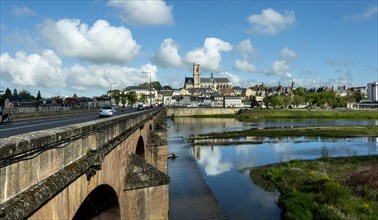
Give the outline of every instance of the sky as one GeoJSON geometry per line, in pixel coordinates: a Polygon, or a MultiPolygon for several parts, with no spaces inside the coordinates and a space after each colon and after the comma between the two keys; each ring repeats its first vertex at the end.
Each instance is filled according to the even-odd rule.
{"type": "Polygon", "coordinates": [[[42,97],[63,96],[99,96],[111,89],[121,89],[153,80],[175,88],[183,88],[185,76],[192,76],[193,63],[201,64],[201,77],[210,77],[211,72],[216,77],[227,77],[234,86],[247,87],[263,83],[268,86],[289,85],[294,82],[296,87],[312,88],[322,86],[365,86],[371,82],[378,81],[378,1],[350,0],[318,1],[276,1],[181,0],[168,1],[156,0],[145,1],[137,0],[102,0],[66,1],[30,0],[24,1],[0,0],[0,90],[10,89],[27,90],[34,96],[40,90],[42,97]]]}

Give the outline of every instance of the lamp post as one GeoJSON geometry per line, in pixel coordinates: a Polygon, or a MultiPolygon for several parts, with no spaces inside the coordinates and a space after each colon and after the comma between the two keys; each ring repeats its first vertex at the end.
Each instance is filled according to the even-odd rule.
{"type": "Polygon", "coordinates": [[[151,91],[151,72],[147,71],[143,71],[143,73],[149,73],[150,79],[149,92],[150,106],[150,108],[152,104],[151,91]]]}
{"type": "Polygon", "coordinates": [[[118,84],[116,83],[110,83],[110,91],[109,91],[111,95],[110,96],[110,106],[112,106],[112,85],[114,84],[118,84]]]}

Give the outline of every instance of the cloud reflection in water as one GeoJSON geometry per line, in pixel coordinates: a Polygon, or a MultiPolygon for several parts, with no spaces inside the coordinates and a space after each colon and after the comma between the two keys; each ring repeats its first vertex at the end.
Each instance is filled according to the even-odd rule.
{"type": "Polygon", "coordinates": [[[223,162],[222,159],[222,155],[221,151],[217,146],[216,148],[210,147],[201,147],[200,152],[200,156],[201,157],[197,158],[200,165],[204,167],[205,172],[207,176],[215,176],[230,171],[232,167],[233,169],[233,164],[229,162],[223,162]]]}

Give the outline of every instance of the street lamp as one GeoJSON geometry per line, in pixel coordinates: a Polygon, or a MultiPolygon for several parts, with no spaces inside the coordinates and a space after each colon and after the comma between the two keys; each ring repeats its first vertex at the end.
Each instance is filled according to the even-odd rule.
{"type": "Polygon", "coordinates": [[[113,95],[112,90],[112,85],[114,84],[118,84],[116,83],[110,83],[110,91],[109,91],[111,95],[110,96],[110,106],[112,106],[112,93],[113,95]]]}
{"type": "Polygon", "coordinates": [[[150,108],[152,104],[151,91],[151,72],[147,71],[143,71],[143,73],[149,73],[150,79],[149,92],[150,106],[150,108]]]}

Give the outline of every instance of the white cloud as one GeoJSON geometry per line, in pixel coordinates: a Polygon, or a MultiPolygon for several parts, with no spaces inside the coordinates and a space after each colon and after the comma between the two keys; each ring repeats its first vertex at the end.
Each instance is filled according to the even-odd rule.
{"type": "Polygon", "coordinates": [[[37,15],[34,11],[29,8],[25,6],[21,7],[14,6],[12,12],[13,15],[18,16],[37,16],[37,15]]]}
{"type": "Polygon", "coordinates": [[[335,60],[327,59],[324,61],[330,65],[335,66],[349,66],[353,64],[354,64],[354,62],[349,60],[335,60]]]}
{"type": "Polygon", "coordinates": [[[44,50],[41,55],[37,54],[32,54],[28,55],[24,52],[20,51],[15,54],[15,57],[11,57],[8,53],[4,53],[0,56],[1,64],[1,72],[3,75],[5,80],[11,83],[16,86],[27,87],[38,87],[51,88],[65,85],[65,80],[64,73],[62,69],[62,62],[60,58],[51,50],[44,50]]]}
{"type": "Polygon", "coordinates": [[[268,75],[280,76],[282,81],[283,80],[291,80],[293,76],[292,77],[291,70],[290,61],[296,58],[297,57],[297,53],[296,52],[291,50],[287,47],[284,47],[279,53],[279,54],[283,60],[277,60],[273,62],[271,68],[264,72],[268,75]]]}
{"type": "Polygon", "coordinates": [[[221,76],[229,79],[231,83],[235,86],[246,87],[251,85],[252,83],[251,79],[249,82],[247,79],[240,77],[240,75],[231,73],[229,72],[223,72],[219,74],[221,75],[221,76]]]}
{"type": "Polygon", "coordinates": [[[251,39],[247,39],[242,41],[236,46],[236,51],[244,58],[248,58],[249,55],[254,55],[256,53],[256,49],[255,49],[250,40],[251,39]]]}
{"type": "Polygon", "coordinates": [[[296,21],[295,14],[293,11],[286,11],[282,14],[270,8],[269,8],[262,10],[261,14],[252,15],[248,17],[248,21],[251,23],[252,27],[252,32],[258,34],[260,34],[273,35],[286,30],[294,25],[296,21]]]}
{"type": "Polygon", "coordinates": [[[244,60],[236,60],[234,64],[234,67],[239,70],[241,70],[245,72],[253,73],[257,70],[255,65],[251,64],[246,60],[242,59],[244,60]]]}
{"type": "Polygon", "coordinates": [[[221,56],[221,52],[226,52],[232,50],[232,45],[229,43],[221,40],[217,38],[206,38],[204,44],[202,48],[198,48],[188,52],[186,55],[185,60],[188,63],[196,63],[201,64],[201,67],[208,70],[217,70],[220,68],[221,56]]]}
{"type": "Polygon", "coordinates": [[[353,76],[348,72],[344,72],[346,73],[341,73],[337,79],[331,78],[326,81],[324,81],[323,80],[322,85],[333,86],[333,85],[340,86],[348,86],[346,87],[355,86],[352,84],[353,80],[353,76]]]}
{"type": "Polygon", "coordinates": [[[108,6],[113,7],[120,10],[120,16],[123,21],[133,24],[142,26],[145,25],[169,25],[174,23],[173,18],[172,11],[172,7],[167,5],[164,1],[160,0],[148,1],[144,1],[138,0],[132,1],[108,0],[108,6]]]}
{"type": "Polygon", "coordinates": [[[290,69],[290,65],[285,61],[274,61],[272,64],[272,72],[276,75],[282,75],[284,73],[288,72],[290,69]]]}
{"type": "Polygon", "coordinates": [[[295,51],[291,50],[287,47],[286,47],[282,49],[279,54],[280,54],[281,57],[286,61],[290,61],[296,58],[297,57],[297,53],[295,51]]]}
{"type": "Polygon", "coordinates": [[[150,77],[148,73],[142,73],[145,71],[151,72],[151,81],[157,81],[157,66],[148,63],[138,68],[134,68],[109,64],[83,66],[78,64],[66,68],[62,67],[62,60],[51,50],[45,50],[40,54],[32,54],[28,55],[23,51],[17,52],[13,58],[7,53],[3,53],[0,57],[1,73],[9,88],[14,87],[21,87],[25,89],[36,89],[45,88],[44,91],[50,91],[54,94],[65,90],[79,92],[96,91],[96,95],[102,94],[109,89],[110,83],[116,82],[113,88],[123,89],[128,86],[142,84],[140,83],[148,82],[150,77]]]}
{"type": "Polygon", "coordinates": [[[13,34],[5,35],[2,39],[4,44],[11,45],[17,45],[19,49],[20,48],[23,48],[23,50],[28,51],[42,51],[39,46],[38,44],[33,37],[33,35],[31,35],[20,33],[11,33],[13,34]]]}
{"type": "MultiPolygon", "coordinates": [[[[339,75],[339,77],[335,79],[336,78],[329,78],[325,79],[320,77],[315,77],[313,78],[309,75],[304,78],[294,78],[293,81],[295,82],[295,86],[298,87],[313,88],[317,88],[321,86],[328,86],[330,87],[334,85],[339,86],[344,86],[344,85],[348,87],[352,86],[356,86],[357,85],[353,85],[353,77],[351,73],[347,72],[339,75]]],[[[311,72],[312,75],[316,75],[315,74],[311,72]]]]}
{"type": "Polygon", "coordinates": [[[115,88],[122,89],[128,86],[137,85],[142,84],[140,83],[148,82],[150,77],[148,73],[142,73],[145,71],[151,72],[151,80],[153,81],[157,80],[156,76],[157,68],[156,66],[150,64],[146,64],[138,68],[124,67],[116,65],[98,65],[82,66],[77,64],[66,69],[67,75],[67,84],[75,90],[84,91],[94,87],[99,88],[104,91],[108,90],[111,82],[118,83],[112,87],[115,88]]]}
{"type": "Polygon", "coordinates": [[[265,70],[265,73],[268,75],[280,76],[280,77],[288,79],[292,78],[292,75],[290,71],[291,68],[289,63],[287,61],[283,60],[279,61],[274,61],[270,69],[265,70]]]}
{"type": "Polygon", "coordinates": [[[358,14],[349,15],[344,17],[344,21],[345,20],[359,21],[368,19],[374,16],[378,13],[378,6],[376,5],[372,5],[363,12],[358,14]]]}
{"type": "Polygon", "coordinates": [[[307,77],[305,78],[294,78],[293,80],[295,83],[295,87],[313,88],[318,88],[316,87],[322,86],[324,85],[319,77],[317,78],[313,78],[307,77]]]}
{"type": "Polygon", "coordinates": [[[110,26],[108,22],[104,20],[98,20],[90,27],[84,23],[80,24],[80,20],[74,19],[63,19],[56,22],[51,21],[45,22],[42,26],[42,32],[48,43],[62,55],[88,61],[95,63],[119,63],[123,64],[128,62],[138,55],[140,47],[133,38],[131,32],[127,28],[110,26]]]}
{"type": "Polygon", "coordinates": [[[157,63],[161,66],[166,67],[177,67],[181,65],[182,63],[180,55],[178,53],[178,47],[176,42],[169,38],[170,39],[166,39],[161,43],[160,48],[160,50],[152,56],[152,60],[157,63]]]}
{"type": "Polygon", "coordinates": [[[339,85],[352,86],[353,79],[353,75],[352,77],[351,73],[343,73],[342,76],[341,74],[337,80],[337,84],[335,85],[339,85]]]}

